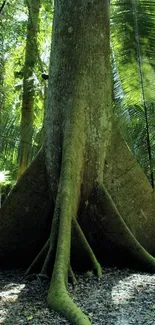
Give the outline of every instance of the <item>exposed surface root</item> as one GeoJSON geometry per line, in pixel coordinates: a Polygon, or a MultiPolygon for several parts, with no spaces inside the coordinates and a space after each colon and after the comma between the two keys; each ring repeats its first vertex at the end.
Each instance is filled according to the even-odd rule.
{"type": "Polygon", "coordinates": [[[43,265],[41,270],[41,274],[47,275],[48,276],[49,274],[49,277],[52,273],[53,265],[54,257],[54,253],[51,247],[49,247],[48,252],[43,265]]]}
{"type": "Polygon", "coordinates": [[[39,253],[34,260],[27,270],[25,275],[27,276],[33,273],[38,272],[39,268],[43,262],[47,254],[49,247],[50,242],[49,239],[47,241],[40,252],[39,253]]]}
{"type": "Polygon", "coordinates": [[[79,224],[75,218],[73,218],[72,222],[72,226],[73,236],[77,241],[80,248],[80,250],[82,250],[84,251],[86,256],[88,260],[92,266],[93,272],[94,270],[98,277],[102,276],[102,271],[101,267],[96,258],[94,253],[87,240],[79,224]]]}
{"type": "Polygon", "coordinates": [[[51,276],[54,262],[56,248],[58,231],[59,219],[59,208],[54,210],[56,211],[55,212],[52,220],[51,233],[49,238],[42,249],[36,257],[26,272],[26,276],[39,270],[40,271],[40,275],[51,276]],[[39,264],[39,268],[38,266],[39,264]]]}
{"type": "Polygon", "coordinates": [[[77,281],[74,273],[70,264],[68,275],[68,279],[72,284],[74,287],[77,283],[77,281]]]}
{"type": "MultiPolygon", "coordinates": [[[[44,258],[43,266],[41,272],[41,276],[48,274],[47,266],[51,268],[52,272],[51,281],[47,299],[49,307],[62,314],[74,325],[91,325],[90,321],[86,315],[77,307],[68,294],[67,287],[68,278],[71,279],[72,284],[76,285],[76,280],[70,264],[70,250],[71,228],[71,219],[72,219],[72,239],[77,241],[78,246],[87,258],[92,267],[96,272],[99,277],[102,274],[100,265],[97,260],[83,232],[76,219],[71,217],[72,209],[68,208],[69,199],[61,203],[60,191],[58,195],[54,219],[55,225],[52,224],[52,229],[54,229],[54,233],[51,232],[50,238],[28,270],[27,274],[34,270],[39,261],[42,260],[46,252],[46,258],[44,258]],[[52,249],[56,246],[56,253],[53,254],[52,249]],[[63,208],[59,209],[62,203],[63,208]],[[68,220],[68,210],[70,215],[68,220]],[[60,216],[58,215],[60,211],[60,216]]],[[[90,198],[90,199],[96,208],[98,219],[100,222],[101,232],[108,234],[111,241],[119,247],[123,247],[128,254],[133,257],[137,264],[137,268],[151,272],[155,272],[155,260],[140,244],[133,235],[123,220],[112,199],[103,184],[95,188],[90,198]]]]}
{"type": "Polygon", "coordinates": [[[66,317],[72,324],[77,325],[90,325],[91,323],[88,318],[81,310],[81,309],[76,306],[76,305],[69,296],[67,292],[65,287],[63,288],[62,286],[58,288],[58,286],[55,287],[53,283],[51,282],[52,287],[48,296],[48,303],[49,307],[60,313],[66,317]]]}

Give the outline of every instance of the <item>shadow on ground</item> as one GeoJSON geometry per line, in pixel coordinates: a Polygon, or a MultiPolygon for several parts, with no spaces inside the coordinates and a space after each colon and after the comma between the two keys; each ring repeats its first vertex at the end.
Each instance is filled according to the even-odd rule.
{"type": "MultiPolygon", "coordinates": [[[[111,325],[125,325],[136,324],[155,325],[155,275],[136,273],[127,269],[123,270],[119,270],[115,268],[107,268],[103,270],[103,276],[100,280],[89,273],[84,275],[78,275],[78,283],[77,287],[73,289],[69,284],[69,290],[75,301],[88,315],[91,320],[93,325],[100,325],[104,324],[111,325]]],[[[30,282],[24,278],[24,272],[20,270],[10,271],[0,271],[0,324],[7,325],[58,325],[69,324],[69,322],[62,318],[58,314],[48,310],[46,300],[49,284],[47,280],[42,280],[35,278],[30,282]]]]}

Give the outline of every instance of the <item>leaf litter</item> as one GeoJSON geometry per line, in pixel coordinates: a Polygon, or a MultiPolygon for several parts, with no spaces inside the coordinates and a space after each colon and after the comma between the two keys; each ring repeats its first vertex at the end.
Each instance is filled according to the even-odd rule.
{"type": "MultiPolygon", "coordinates": [[[[128,325],[132,324],[137,325],[155,325],[155,275],[137,272],[127,269],[120,270],[116,268],[104,268],[102,278],[98,278],[94,276],[90,277],[90,272],[83,275],[77,274],[78,284],[74,289],[70,283],[68,289],[75,303],[86,313],[92,322],[92,325],[128,325]]],[[[49,311],[46,300],[48,291],[49,283],[47,279],[41,279],[38,277],[34,277],[31,282],[26,279],[22,270],[10,270],[4,271],[0,270],[0,324],[7,325],[69,325],[70,323],[65,319],[53,311],[49,311]]]]}

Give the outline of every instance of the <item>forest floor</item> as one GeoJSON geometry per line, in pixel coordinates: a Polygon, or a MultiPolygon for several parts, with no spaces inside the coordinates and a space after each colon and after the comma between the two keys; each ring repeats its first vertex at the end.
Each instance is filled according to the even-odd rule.
{"type": "MultiPolygon", "coordinates": [[[[74,301],[85,311],[92,321],[92,325],[128,325],[132,324],[137,325],[150,325],[155,324],[155,275],[143,273],[137,273],[127,269],[123,270],[119,270],[116,268],[104,268],[102,278],[92,277],[85,275],[78,275],[78,284],[74,289],[69,285],[70,294],[74,297],[74,301]]],[[[24,278],[24,272],[20,270],[16,271],[0,271],[0,324],[9,325],[57,325],[70,324],[66,320],[55,313],[48,310],[46,300],[49,284],[47,280],[42,280],[39,278],[34,278],[31,282],[24,278]]]]}

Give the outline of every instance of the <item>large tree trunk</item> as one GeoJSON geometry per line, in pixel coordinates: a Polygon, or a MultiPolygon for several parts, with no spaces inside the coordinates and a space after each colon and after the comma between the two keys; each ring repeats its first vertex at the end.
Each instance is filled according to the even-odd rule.
{"type": "MultiPolygon", "coordinates": [[[[28,265],[39,249],[38,244],[41,248],[49,233],[49,224],[51,221],[53,206],[49,199],[48,184],[46,174],[44,154],[41,150],[36,158],[24,174],[8,197],[0,212],[0,257],[1,265],[5,265],[2,261],[2,256],[4,256],[3,247],[7,247],[6,254],[6,261],[11,265],[14,260],[14,265],[21,265],[22,260],[27,267],[28,265]],[[18,229],[20,236],[16,236],[16,225],[18,229]],[[14,249],[12,252],[12,246],[10,243],[14,242],[14,249]],[[28,203],[28,209],[22,209],[28,203]],[[41,231],[40,224],[45,226],[41,231]],[[21,220],[22,230],[19,224],[19,220],[21,220]],[[6,228],[6,233],[3,227],[4,223],[6,228]],[[44,241],[39,239],[43,235],[44,241]],[[19,243],[22,238],[23,244],[19,243]]],[[[142,170],[131,153],[127,145],[121,136],[117,128],[114,126],[112,140],[110,144],[106,161],[104,177],[104,182],[108,190],[123,218],[126,223],[135,237],[148,252],[154,256],[155,241],[154,237],[155,221],[155,205],[154,192],[142,170]]],[[[118,259],[114,257],[120,255],[120,263],[125,266],[122,256],[118,247],[120,239],[117,234],[118,229],[116,229],[117,240],[110,246],[111,236],[105,238],[104,229],[100,230],[100,235],[97,234],[96,227],[100,227],[101,220],[95,218],[91,213],[80,216],[80,212],[84,209],[81,201],[81,207],[79,210],[79,221],[89,241],[94,248],[99,257],[100,262],[104,265],[106,263],[117,264],[118,259]],[[109,249],[112,254],[108,254],[109,249]]],[[[73,248],[73,255],[72,259],[78,268],[89,267],[84,255],[83,263],[80,263],[81,257],[80,247],[72,240],[73,248]],[[76,255],[76,260],[73,259],[76,255]]],[[[123,244],[125,249],[126,243],[123,244]]],[[[130,265],[134,268],[134,264],[130,265]]]]}
{"type": "Polygon", "coordinates": [[[113,116],[111,100],[110,59],[109,24],[109,0],[81,0],[77,3],[67,0],[55,0],[55,8],[51,62],[50,66],[48,103],[45,127],[45,156],[48,179],[47,185],[44,161],[44,151],[40,153],[36,159],[17,184],[1,211],[0,220],[0,255],[2,262],[6,262],[7,257],[14,256],[18,260],[23,249],[25,256],[33,248],[33,253],[27,258],[32,260],[32,255],[36,253],[38,245],[45,245],[29,268],[27,273],[34,272],[38,268],[41,273],[51,276],[51,281],[48,296],[49,307],[61,312],[75,325],[89,325],[90,321],[73,302],[68,294],[66,285],[68,274],[71,274],[74,282],[74,277],[70,263],[75,263],[74,255],[76,250],[79,265],[82,257],[86,262],[85,266],[93,268],[100,277],[101,269],[94,253],[94,251],[102,263],[107,262],[109,256],[116,264],[120,264],[119,254],[125,259],[125,264],[133,262],[136,268],[142,268],[148,271],[155,272],[155,260],[149,253],[153,253],[154,241],[153,237],[154,221],[154,198],[147,180],[121,137],[113,121],[113,116]],[[50,235],[48,224],[48,211],[51,210],[50,198],[54,200],[55,204],[51,226],[50,235]],[[145,219],[150,223],[152,230],[148,227],[150,239],[147,237],[145,219]],[[23,238],[24,228],[28,229],[29,235],[23,238]],[[46,234],[39,242],[39,237],[42,232],[46,234]],[[72,244],[72,258],[69,257],[72,244]],[[21,247],[16,250],[18,241],[21,247]],[[16,202],[20,198],[18,208],[16,202]],[[114,259],[114,252],[117,258],[114,259]]]}
{"type": "MultiPolygon", "coordinates": [[[[49,224],[51,215],[50,212],[51,206],[48,193],[48,186],[46,178],[45,162],[43,152],[40,152],[30,167],[18,182],[0,211],[0,257],[1,265],[7,264],[21,266],[22,262],[27,266],[46,240],[49,234],[49,224]]],[[[114,124],[112,141],[109,147],[106,163],[104,176],[104,180],[107,187],[116,204],[118,204],[124,220],[140,242],[152,254],[154,250],[154,205],[155,207],[154,195],[151,187],[143,172],[135,160],[114,124]],[[144,210],[145,214],[141,210],[141,205],[144,210]],[[135,200],[134,188],[136,192],[136,198],[135,200]]],[[[84,211],[83,202],[80,211],[79,221],[89,241],[100,261],[103,265],[107,264],[136,267],[140,269],[148,270],[146,260],[143,265],[137,257],[133,258],[135,245],[128,246],[129,241],[120,236],[120,227],[116,226],[111,219],[111,213],[106,219],[102,213],[95,213],[99,209],[94,209],[95,203],[91,205],[87,204],[87,211],[84,211]],[[80,213],[81,210],[85,212],[80,213]]],[[[83,250],[80,246],[81,240],[77,240],[77,236],[72,238],[72,264],[78,268],[90,268],[91,264],[83,250]]],[[[73,237],[75,235],[73,230],[73,237]]]]}
{"type": "MultiPolygon", "coordinates": [[[[98,183],[102,183],[103,177],[103,169],[105,157],[111,134],[112,119],[111,90],[110,61],[109,18],[109,1],[81,1],[76,5],[69,1],[60,0],[55,2],[55,9],[49,81],[49,92],[48,103],[45,126],[45,146],[46,164],[49,177],[50,187],[51,193],[56,201],[55,209],[50,239],[50,251],[55,257],[53,272],[48,297],[48,303],[50,307],[65,314],[68,319],[76,324],[90,324],[89,320],[75,305],[69,297],[66,288],[66,280],[68,273],[70,262],[71,230],[72,218],[76,218],[78,212],[80,197],[87,200],[92,190],[98,183]]],[[[92,253],[92,263],[97,270],[98,274],[100,274],[99,266],[92,253]]],[[[85,239],[85,246],[89,245],[85,239]]],[[[84,249],[89,251],[88,247],[84,249]]]]}

